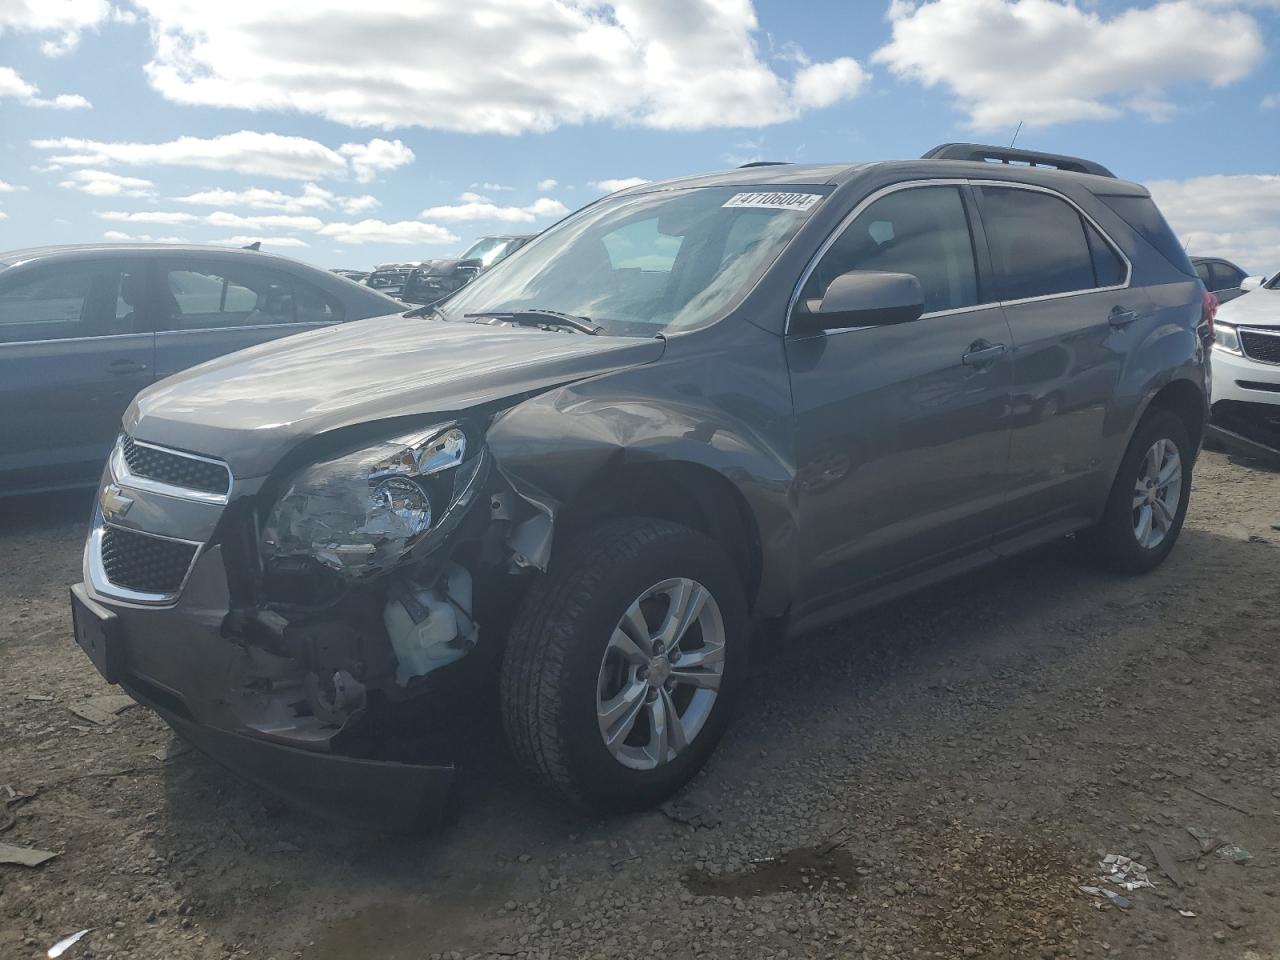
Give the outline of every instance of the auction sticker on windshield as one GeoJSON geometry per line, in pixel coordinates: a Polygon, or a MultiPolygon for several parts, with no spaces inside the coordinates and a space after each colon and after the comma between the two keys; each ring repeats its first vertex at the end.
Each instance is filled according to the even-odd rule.
{"type": "Polygon", "coordinates": [[[736,194],[723,204],[723,208],[753,208],[800,211],[807,211],[821,199],[823,195],[818,193],[790,192],[754,192],[736,194]]]}

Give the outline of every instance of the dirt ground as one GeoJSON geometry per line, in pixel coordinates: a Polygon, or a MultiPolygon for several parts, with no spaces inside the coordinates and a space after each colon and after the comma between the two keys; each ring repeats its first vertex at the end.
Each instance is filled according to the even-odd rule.
{"type": "Polygon", "coordinates": [[[87,495],[0,501],[0,811],[12,787],[11,826],[0,812],[0,841],[58,853],[40,867],[0,866],[0,958],[36,957],[72,931],[94,927],[65,957],[427,960],[431,957],[595,957],[1280,958],[1280,630],[1280,475],[1208,452],[1197,467],[1190,515],[1178,549],[1158,573],[1136,580],[1115,579],[1079,565],[1066,542],[902,601],[758,658],[742,715],[704,773],[666,810],[612,820],[587,819],[558,807],[512,767],[483,717],[483,749],[466,760],[462,819],[439,837],[404,840],[335,827],[288,811],[193,752],[161,761],[152,754],[171,742],[164,725],[139,706],[96,724],[70,709],[111,692],[71,641],[65,586],[78,578],[87,495]],[[1129,892],[1124,910],[1078,888],[1097,884],[1099,856],[1128,854],[1148,866],[1155,886],[1129,892]],[[1182,879],[1179,887],[1157,866],[1153,843],[1182,879]]]}

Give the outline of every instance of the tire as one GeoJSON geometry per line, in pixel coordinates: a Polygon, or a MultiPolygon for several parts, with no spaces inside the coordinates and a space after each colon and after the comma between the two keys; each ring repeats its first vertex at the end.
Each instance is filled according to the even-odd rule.
{"type": "Polygon", "coordinates": [[[1173,549],[1182,528],[1189,501],[1195,452],[1184,423],[1178,416],[1165,409],[1156,408],[1148,411],[1137,427],[1120,465],[1102,517],[1096,525],[1077,534],[1077,541],[1088,560],[1113,572],[1130,575],[1147,573],[1159,566],[1173,549]],[[1176,508],[1168,511],[1172,516],[1162,537],[1155,544],[1143,544],[1138,531],[1139,508],[1135,504],[1144,472],[1150,470],[1145,462],[1149,452],[1161,441],[1172,444],[1180,459],[1176,508]]]}
{"type": "MultiPolygon", "coordinates": [[[[517,759],[563,797],[582,808],[598,812],[621,812],[653,806],[675,792],[703,766],[723,733],[746,673],[749,633],[746,599],[741,579],[718,544],[686,527],[657,519],[634,518],[605,523],[584,534],[553,560],[549,572],[531,586],[511,626],[500,675],[500,703],[506,737],[517,759]],[[617,645],[616,630],[633,637],[646,626],[630,618],[624,631],[622,619],[649,590],[669,584],[672,594],[700,596],[693,588],[681,594],[685,581],[704,588],[710,598],[677,645],[688,648],[660,671],[656,659],[637,667],[644,657],[625,659],[617,645]],[[697,673],[699,686],[676,684],[676,673],[662,689],[644,688],[644,700],[628,733],[607,747],[601,701],[627,703],[637,684],[661,683],[667,669],[681,673],[687,677],[697,673]],[[688,742],[672,753],[676,729],[656,720],[651,709],[676,710],[681,733],[697,726],[688,742]],[[701,687],[718,668],[718,688],[710,698],[701,687]],[[638,767],[660,754],[664,758],[648,770],[638,767]],[[672,732],[671,742],[658,739],[664,727],[672,732]],[[719,628],[719,657],[712,653],[719,628]],[[617,697],[608,697],[617,682],[617,697]]],[[[677,601],[662,593],[645,601],[644,615],[659,624],[677,601]]],[[[610,730],[624,729],[625,716],[610,730]]]]}

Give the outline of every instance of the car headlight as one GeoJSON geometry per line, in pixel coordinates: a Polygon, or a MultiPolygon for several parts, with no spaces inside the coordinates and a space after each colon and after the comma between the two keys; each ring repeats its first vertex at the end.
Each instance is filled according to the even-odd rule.
{"type": "Polygon", "coordinates": [[[1214,324],[1214,348],[1238,355],[1243,355],[1237,328],[1233,325],[1218,320],[1214,324]]]}
{"type": "Polygon", "coordinates": [[[365,579],[395,566],[434,534],[444,534],[447,522],[474,500],[483,450],[468,458],[468,434],[457,425],[442,425],[313,464],[297,473],[273,506],[262,529],[260,548],[265,558],[311,558],[351,579],[365,579]]]}

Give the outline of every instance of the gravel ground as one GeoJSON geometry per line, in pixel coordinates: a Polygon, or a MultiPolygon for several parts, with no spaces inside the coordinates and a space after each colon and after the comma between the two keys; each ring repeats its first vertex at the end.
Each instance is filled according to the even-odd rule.
{"type": "Polygon", "coordinates": [[[462,820],[439,837],[405,841],[338,828],[288,811],[194,753],[157,760],[170,739],[160,721],[138,706],[97,724],[72,711],[111,692],[71,642],[65,588],[78,577],[86,495],[2,502],[0,507],[0,811],[9,787],[30,799],[8,804],[14,819],[0,841],[57,852],[41,867],[0,866],[0,957],[36,957],[67,933],[94,927],[67,958],[267,958],[421,960],[432,957],[626,958],[631,957],[1207,957],[1280,958],[1280,691],[1275,613],[1280,561],[1280,475],[1207,452],[1197,469],[1191,510],[1179,549],[1158,573],[1138,580],[1113,579],[1079,565],[1065,543],[961,579],[759,657],[743,713],[705,772],[667,809],[621,819],[591,820],[559,808],[513,768],[483,717],[478,751],[467,759],[462,820]],[[1125,910],[1078,889],[1097,882],[1099,856],[1129,854],[1150,867],[1155,886],[1130,892],[1125,910]],[[1159,869],[1150,844],[1167,851],[1182,887],[1159,869]]]}

